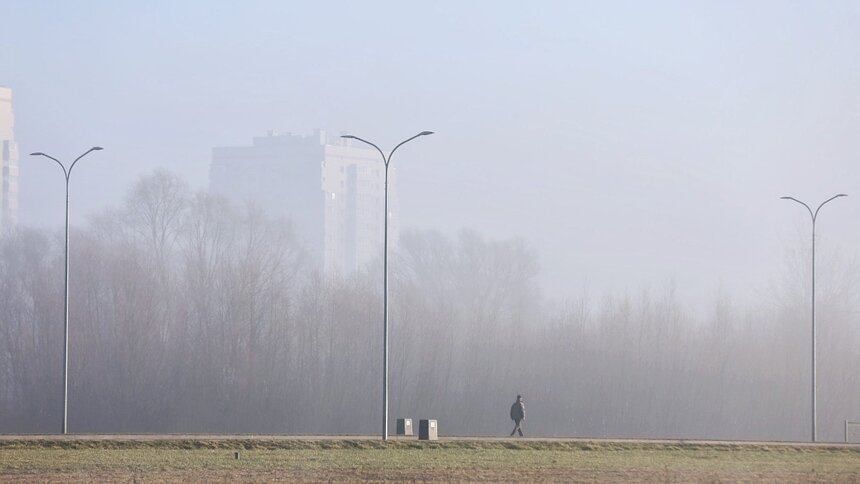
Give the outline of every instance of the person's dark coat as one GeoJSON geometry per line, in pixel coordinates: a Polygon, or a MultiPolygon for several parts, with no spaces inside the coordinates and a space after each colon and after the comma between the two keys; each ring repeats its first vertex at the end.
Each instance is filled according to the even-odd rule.
{"type": "Polygon", "coordinates": [[[517,400],[511,407],[510,411],[510,415],[511,419],[515,421],[519,421],[523,420],[525,416],[524,403],[522,400],[517,400]]]}

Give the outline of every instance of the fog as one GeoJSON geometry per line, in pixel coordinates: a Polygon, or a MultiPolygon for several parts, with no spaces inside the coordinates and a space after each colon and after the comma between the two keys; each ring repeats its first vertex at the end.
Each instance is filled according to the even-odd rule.
{"type": "Polygon", "coordinates": [[[327,280],[306,263],[290,222],[205,194],[212,147],[244,145],[271,129],[307,134],[315,128],[358,134],[388,147],[426,128],[437,134],[404,147],[396,157],[402,245],[392,260],[392,413],[438,417],[444,433],[502,434],[507,430],[506,408],[518,392],[528,397],[527,433],[561,435],[805,439],[809,424],[809,213],[779,196],[792,195],[814,206],[838,192],[850,194],[824,207],[817,222],[820,436],[837,441],[843,420],[860,418],[856,352],[858,324],[857,274],[860,204],[860,5],[854,2],[540,2],[529,4],[439,2],[419,6],[390,2],[292,4],[288,2],[11,2],[0,4],[0,85],[12,88],[20,157],[20,227],[1,237],[0,431],[49,431],[57,427],[61,355],[63,186],[58,168],[47,159],[22,156],[38,150],[69,161],[93,145],[106,147],[81,162],[72,175],[72,321],[82,329],[72,335],[71,429],[96,431],[151,430],[314,432],[376,432],[378,425],[381,313],[379,263],[345,279],[327,280]],[[142,185],[174,180],[182,194],[169,247],[154,247],[133,209],[142,185]],[[244,226],[256,227],[261,239],[245,240],[244,226]],[[212,267],[200,268],[201,249],[205,251],[212,267]],[[256,252],[246,261],[235,246],[256,252]],[[212,224],[197,233],[192,222],[212,224]]]}
{"type": "MultiPolygon", "coordinates": [[[[391,415],[438,418],[444,435],[504,435],[508,431],[507,404],[517,392],[526,395],[529,410],[526,429],[529,435],[804,440],[809,436],[809,364],[807,307],[803,249],[787,255],[783,269],[765,297],[748,307],[723,294],[706,307],[700,320],[686,311],[673,284],[631,294],[597,297],[585,293],[559,304],[542,296],[537,284],[538,254],[521,239],[491,240],[467,229],[453,238],[434,231],[407,231],[392,259],[391,415]]],[[[240,207],[203,192],[194,193],[176,176],[160,171],[139,180],[122,205],[94,216],[86,227],[74,231],[69,421],[71,432],[221,432],[369,434],[378,431],[381,363],[381,297],[379,260],[348,278],[324,277],[310,265],[287,220],[272,220],[253,207],[240,207]]],[[[0,302],[3,332],[0,341],[0,428],[14,432],[55,432],[61,415],[62,377],[62,321],[61,238],[56,234],[26,228],[0,238],[0,302]]],[[[819,259],[826,282],[819,287],[819,438],[841,440],[844,420],[854,418],[860,395],[856,372],[858,362],[858,265],[830,251],[819,259]]]]}

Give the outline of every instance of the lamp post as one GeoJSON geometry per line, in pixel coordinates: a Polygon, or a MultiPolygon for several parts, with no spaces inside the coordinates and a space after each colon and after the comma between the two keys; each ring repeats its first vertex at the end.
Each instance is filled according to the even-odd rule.
{"type": "Polygon", "coordinates": [[[72,170],[77,162],[92,151],[98,151],[104,149],[101,147],[92,147],[73,161],[67,170],[61,161],[53,157],[44,153],[40,152],[31,153],[31,156],[44,156],[54,161],[60,166],[63,171],[65,179],[65,249],[64,253],[65,263],[64,294],[64,342],[63,365],[64,380],[62,434],[68,434],[68,360],[69,338],[69,178],[72,170]]]}
{"type": "Polygon", "coordinates": [[[786,196],[780,198],[784,200],[790,200],[798,203],[807,208],[812,220],[812,257],[811,298],[812,343],[812,442],[817,442],[817,430],[816,426],[817,418],[817,396],[816,375],[817,371],[816,350],[815,304],[815,225],[819,211],[826,204],[834,199],[847,196],[846,194],[838,194],[821,203],[815,211],[813,212],[809,205],[795,198],[786,196]]]}
{"type": "Polygon", "coordinates": [[[433,131],[423,131],[397,144],[391,151],[387,157],[384,153],[376,144],[353,135],[343,135],[341,138],[354,139],[374,147],[381,154],[385,168],[384,201],[384,251],[383,255],[384,267],[384,282],[383,305],[384,319],[383,370],[383,423],[382,436],[383,440],[388,440],[388,352],[388,343],[389,339],[388,332],[389,325],[388,318],[388,266],[387,262],[388,250],[388,171],[391,158],[396,150],[402,145],[419,137],[433,134],[433,131]]]}

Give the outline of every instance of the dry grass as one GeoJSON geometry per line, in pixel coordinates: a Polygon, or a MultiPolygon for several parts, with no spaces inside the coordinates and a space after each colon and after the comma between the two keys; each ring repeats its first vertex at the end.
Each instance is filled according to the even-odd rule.
{"type": "Polygon", "coordinates": [[[219,440],[188,439],[139,441],[49,440],[0,442],[0,479],[23,482],[189,482],[369,481],[389,480],[410,481],[462,481],[695,482],[860,482],[860,450],[855,447],[772,446],[745,444],[699,444],[547,441],[452,441],[440,442],[349,440],[287,440],[241,439],[219,440]],[[242,454],[238,461],[233,458],[236,450],[242,454]]]}

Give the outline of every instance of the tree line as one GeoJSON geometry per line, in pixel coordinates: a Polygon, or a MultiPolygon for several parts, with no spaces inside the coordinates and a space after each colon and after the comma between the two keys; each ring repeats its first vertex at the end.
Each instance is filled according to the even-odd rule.
{"type": "MultiPolygon", "coordinates": [[[[586,293],[558,301],[542,296],[538,283],[539,255],[521,239],[491,240],[466,229],[453,238],[430,230],[404,232],[391,261],[391,417],[438,418],[442,435],[505,435],[511,430],[507,410],[516,393],[526,396],[526,435],[561,436],[807,440],[811,415],[808,251],[787,255],[785,274],[750,303],[741,305],[719,294],[701,317],[686,309],[673,286],[594,299],[586,293]]],[[[372,434],[380,432],[382,348],[381,263],[342,278],[323,274],[297,240],[290,222],[203,192],[195,192],[171,173],[157,172],[138,180],[120,207],[92,216],[84,227],[72,227],[69,422],[71,432],[207,432],[372,434]]],[[[58,432],[62,414],[63,234],[21,227],[0,235],[0,432],[58,432]]],[[[819,438],[841,441],[843,420],[860,420],[860,332],[857,264],[832,253],[819,259],[819,438]]]]}

